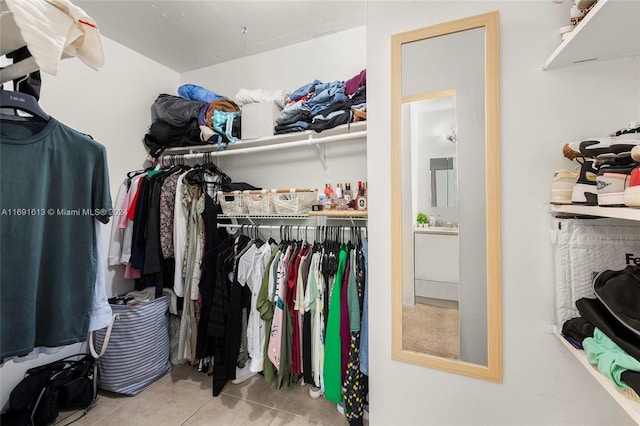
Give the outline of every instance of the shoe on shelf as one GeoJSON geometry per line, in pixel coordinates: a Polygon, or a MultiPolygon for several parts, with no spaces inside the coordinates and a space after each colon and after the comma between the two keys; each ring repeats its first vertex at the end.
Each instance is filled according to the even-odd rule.
{"type": "Polygon", "coordinates": [[[573,189],[576,184],[580,174],[579,170],[572,170],[562,169],[555,172],[554,175],[551,187],[551,199],[550,203],[560,205],[572,204],[571,198],[572,200],[573,189]]]}
{"type": "Polygon", "coordinates": [[[640,139],[640,121],[631,121],[627,126],[621,129],[615,131],[610,134],[610,136],[619,136],[623,135],[628,136],[634,138],[640,139]]]}
{"type": "Polygon", "coordinates": [[[563,147],[563,156],[571,160],[581,157],[594,158],[601,155],[611,153],[611,146],[615,138],[611,137],[601,137],[599,138],[591,138],[579,141],[579,142],[566,143],[563,147]]]}
{"type": "Polygon", "coordinates": [[[583,157],[596,158],[598,155],[610,153],[610,149],[612,138],[610,137],[604,137],[602,138],[593,138],[586,140],[581,141],[579,145],[579,149],[583,157]]]}
{"type": "Polygon", "coordinates": [[[618,153],[630,150],[632,147],[640,144],[640,122],[631,122],[624,128],[611,133],[607,136],[584,139],[576,142],[565,143],[563,147],[563,157],[573,160],[579,157],[595,157],[599,155],[611,152],[618,153]],[[617,145],[626,145],[621,147],[617,145]]]}
{"type": "Polygon", "coordinates": [[[606,164],[599,168],[597,179],[597,198],[599,206],[625,206],[624,195],[629,179],[629,175],[635,167],[626,165],[608,165],[606,164]]]}
{"type": "Polygon", "coordinates": [[[628,177],[627,187],[625,188],[624,195],[624,204],[629,207],[640,207],[640,164],[631,171],[628,177]]]}
{"type": "Polygon", "coordinates": [[[595,167],[599,169],[604,165],[613,166],[633,166],[637,162],[633,160],[630,150],[618,153],[614,153],[602,154],[596,157],[595,167]]]}
{"type": "Polygon", "coordinates": [[[640,145],[637,145],[631,149],[630,154],[632,159],[637,162],[640,162],[640,145]]]}
{"type": "Polygon", "coordinates": [[[571,199],[572,204],[598,205],[597,182],[597,175],[598,171],[594,158],[579,158],[577,162],[581,163],[580,173],[576,183],[573,188],[571,199]]]}
{"type": "Polygon", "coordinates": [[[568,159],[573,161],[577,158],[582,156],[580,150],[573,147],[572,147],[570,143],[565,143],[563,147],[563,156],[568,159]]]}

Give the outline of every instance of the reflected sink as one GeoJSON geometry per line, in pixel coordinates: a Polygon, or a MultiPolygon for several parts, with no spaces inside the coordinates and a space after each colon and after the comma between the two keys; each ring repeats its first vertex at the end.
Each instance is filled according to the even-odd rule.
{"type": "Polygon", "coordinates": [[[441,234],[454,235],[458,235],[458,226],[425,226],[425,227],[414,225],[414,233],[424,233],[441,234]]]}

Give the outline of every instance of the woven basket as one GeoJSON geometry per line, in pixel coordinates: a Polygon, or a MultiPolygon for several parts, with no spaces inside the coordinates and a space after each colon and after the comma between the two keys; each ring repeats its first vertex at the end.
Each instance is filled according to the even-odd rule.
{"type": "Polygon", "coordinates": [[[244,191],[243,196],[244,202],[248,209],[249,214],[254,215],[270,215],[275,213],[275,207],[272,198],[272,193],[265,190],[260,191],[244,191]]]}
{"type": "Polygon", "coordinates": [[[243,215],[249,213],[248,207],[244,201],[242,191],[226,192],[218,191],[218,200],[220,204],[224,214],[229,215],[243,215]]]}
{"type": "Polygon", "coordinates": [[[305,214],[311,211],[313,205],[317,199],[318,194],[317,190],[309,191],[292,190],[288,192],[277,192],[272,193],[272,197],[276,212],[279,214],[286,215],[305,214]]]}

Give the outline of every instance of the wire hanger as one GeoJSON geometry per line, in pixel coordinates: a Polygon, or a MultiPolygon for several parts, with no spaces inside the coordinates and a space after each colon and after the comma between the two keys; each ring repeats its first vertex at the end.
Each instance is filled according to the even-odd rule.
{"type": "Polygon", "coordinates": [[[9,108],[26,112],[33,116],[49,122],[50,116],[42,110],[36,99],[32,96],[24,93],[4,90],[5,89],[0,89],[0,108],[9,108]]]}

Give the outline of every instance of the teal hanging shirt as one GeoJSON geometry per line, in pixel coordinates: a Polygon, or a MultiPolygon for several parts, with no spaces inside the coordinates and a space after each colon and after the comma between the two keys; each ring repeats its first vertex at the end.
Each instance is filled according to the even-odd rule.
{"type": "Polygon", "coordinates": [[[91,303],[96,279],[96,263],[95,218],[106,224],[111,213],[111,200],[105,147],[52,118],[47,122],[1,120],[0,125],[0,231],[1,235],[0,258],[0,358],[25,355],[38,346],[56,347],[86,340],[87,336],[91,303]]]}

